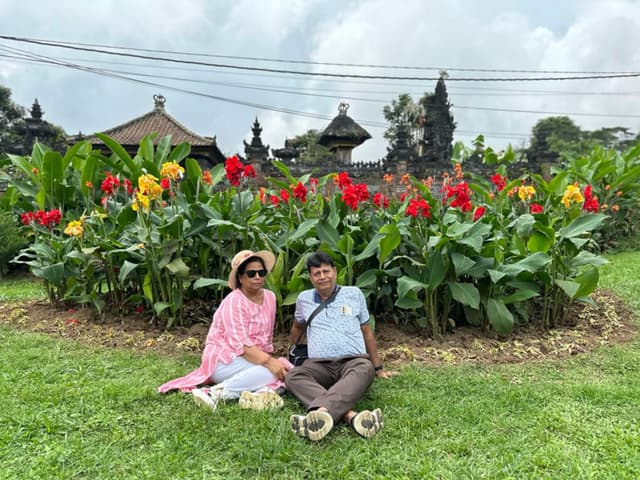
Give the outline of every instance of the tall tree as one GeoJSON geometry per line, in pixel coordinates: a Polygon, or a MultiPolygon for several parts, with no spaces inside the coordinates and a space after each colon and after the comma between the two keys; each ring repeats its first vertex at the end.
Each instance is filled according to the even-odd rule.
{"type": "Polygon", "coordinates": [[[11,89],[0,85],[0,158],[14,145],[19,143],[20,139],[13,129],[16,122],[20,121],[25,114],[25,109],[11,101],[11,89]]]}
{"type": "Polygon", "coordinates": [[[324,146],[317,143],[321,133],[320,131],[313,129],[309,129],[306,133],[298,135],[288,140],[288,146],[295,148],[300,151],[300,155],[297,160],[301,164],[320,164],[325,162],[334,160],[334,156],[332,152],[324,146]]]}
{"type": "Polygon", "coordinates": [[[557,162],[561,157],[560,152],[563,151],[573,150],[583,139],[583,133],[579,127],[567,116],[554,116],[539,120],[534,126],[532,130],[532,136],[529,148],[527,150],[527,158],[529,162],[544,163],[557,162]]]}
{"type": "Polygon", "coordinates": [[[447,76],[446,72],[442,72],[436,85],[435,92],[424,97],[423,101],[424,115],[422,147],[423,157],[427,162],[433,162],[448,163],[451,159],[453,145],[453,135],[456,125],[450,111],[451,105],[449,101],[445,81],[447,76]]]}
{"type": "MultiPolygon", "coordinates": [[[[412,97],[407,93],[398,94],[398,99],[393,99],[391,105],[384,106],[383,110],[383,114],[385,118],[390,124],[389,128],[385,131],[384,136],[392,145],[395,142],[399,124],[404,123],[411,129],[419,128],[423,112],[421,102],[415,103],[412,97]]],[[[415,143],[412,135],[409,143],[415,143]]]]}

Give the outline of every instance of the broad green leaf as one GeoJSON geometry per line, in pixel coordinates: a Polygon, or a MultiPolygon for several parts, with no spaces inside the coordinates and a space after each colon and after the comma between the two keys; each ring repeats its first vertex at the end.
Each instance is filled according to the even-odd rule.
{"type": "Polygon", "coordinates": [[[570,238],[582,235],[586,233],[590,232],[599,227],[606,218],[606,215],[602,214],[585,214],[578,217],[567,226],[558,231],[558,235],[560,239],[570,238]]]}
{"type": "Polygon", "coordinates": [[[227,287],[227,280],[218,279],[201,277],[193,283],[192,288],[197,289],[211,286],[215,285],[223,287],[227,287]]]}
{"type": "Polygon", "coordinates": [[[477,253],[481,252],[483,242],[483,238],[478,235],[471,236],[465,237],[457,241],[457,243],[469,246],[477,253]]]}
{"type": "Polygon", "coordinates": [[[382,266],[391,253],[399,246],[402,240],[399,229],[396,224],[387,224],[380,229],[381,233],[385,234],[384,238],[380,241],[379,250],[379,257],[378,255],[379,264],[382,266]]]}
{"type": "Polygon", "coordinates": [[[380,241],[383,237],[382,233],[377,233],[372,237],[370,241],[365,248],[361,253],[354,257],[354,261],[359,262],[368,258],[372,256],[377,252],[379,245],[380,241]]]}
{"type": "Polygon", "coordinates": [[[501,267],[499,271],[515,276],[525,271],[533,273],[540,270],[551,262],[551,257],[541,252],[536,252],[512,264],[506,264],[501,267]]]}
{"type": "Polygon", "coordinates": [[[316,226],[316,233],[318,237],[321,241],[325,243],[332,249],[336,249],[340,237],[339,233],[336,228],[326,221],[322,219],[316,226]]]}
{"type": "Polygon", "coordinates": [[[446,277],[447,269],[445,261],[443,254],[438,252],[434,252],[430,257],[429,261],[428,270],[428,288],[433,291],[439,286],[441,285],[445,277],[446,277]]]}
{"type": "Polygon", "coordinates": [[[491,325],[498,334],[503,335],[507,335],[512,331],[514,324],[514,319],[512,314],[503,302],[503,301],[499,299],[489,298],[487,302],[487,316],[491,325]]]}
{"type": "Polygon", "coordinates": [[[566,280],[555,280],[555,284],[559,287],[566,293],[569,298],[574,299],[580,288],[580,284],[574,281],[566,280]]]}
{"type": "Polygon", "coordinates": [[[398,298],[394,304],[399,307],[405,309],[416,309],[422,307],[423,303],[418,299],[414,296],[406,296],[398,298]]]}
{"type": "Polygon", "coordinates": [[[453,264],[456,275],[459,277],[467,274],[476,263],[475,261],[468,257],[462,254],[457,252],[453,252],[450,256],[453,264]]]}
{"type": "Polygon", "coordinates": [[[492,283],[496,284],[500,282],[503,278],[507,276],[507,274],[494,269],[488,269],[487,271],[492,282],[492,283]]]}
{"type": "Polygon", "coordinates": [[[153,294],[152,281],[151,274],[148,270],[144,278],[143,287],[143,292],[145,296],[149,301],[149,302],[153,302],[154,296],[153,298],[153,294]]]}
{"type": "Polygon", "coordinates": [[[398,297],[401,298],[405,297],[411,291],[416,291],[427,290],[428,286],[423,283],[413,279],[407,276],[403,276],[397,279],[398,293],[398,297]]]}
{"type": "Polygon", "coordinates": [[[522,289],[508,296],[502,297],[502,301],[506,304],[510,304],[525,301],[531,298],[535,297],[539,295],[538,291],[526,289],[522,289]]]}
{"type": "Polygon", "coordinates": [[[125,281],[128,277],[130,273],[134,271],[139,265],[135,263],[125,260],[120,268],[118,278],[120,285],[124,285],[125,281]]]}
{"type": "Polygon", "coordinates": [[[173,275],[184,278],[188,277],[190,269],[185,263],[182,258],[176,258],[165,266],[173,275]]]}
{"type": "Polygon", "coordinates": [[[360,288],[371,288],[376,286],[377,282],[377,275],[378,269],[371,269],[366,271],[359,275],[356,281],[355,285],[360,288]]]}
{"type": "Polygon", "coordinates": [[[550,249],[553,244],[553,241],[543,234],[539,232],[535,231],[528,240],[527,244],[527,248],[529,252],[541,252],[546,253],[550,249]]]}
{"type": "Polygon", "coordinates": [[[170,307],[171,307],[171,304],[166,302],[155,302],[153,306],[156,315],[160,316],[164,310],[165,310],[170,307]]]}
{"type": "Polygon", "coordinates": [[[585,297],[591,294],[596,288],[598,284],[599,278],[599,270],[596,268],[589,268],[575,278],[575,280],[580,286],[575,296],[577,298],[581,297],[585,297]]]}
{"type": "Polygon", "coordinates": [[[470,283],[450,282],[448,284],[453,299],[463,305],[471,307],[475,309],[479,308],[480,300],[480,293],[476,286],[470,283]]]}
{"type": "Polygon", "coordinates": [[[41,271],[42,277],[46,279],[50,283],[57,286],[61,284],[64,280],[64,262],[60,262],[54,264],[48,265],[42,268],[41,271]]]}
{"type": "Polygon", "coordinates": [[[609,263],[609,261],[603,257],[594,254],[585,250],[581,250],[572,260],[572,266],[577,267],[588,265],[592,265],[597,267],[602,266],[609,263]]]}
{"type": "Polygon", "coordinates": [[[140,170],[123,147],[113,139],[101,133],[96,133],[96,135],[116,156],[126,167],[126,172],[128,172],[133,182],[136,182],[141,173],[140,170]]]}
{"type": "Polygon", "coordinates": [[[306,220],[301,224],[297,227],[293,234],[289,238],[289,242],[293,242],[302,237],[305,237],[318,223],[318,218],[306,220]]]}

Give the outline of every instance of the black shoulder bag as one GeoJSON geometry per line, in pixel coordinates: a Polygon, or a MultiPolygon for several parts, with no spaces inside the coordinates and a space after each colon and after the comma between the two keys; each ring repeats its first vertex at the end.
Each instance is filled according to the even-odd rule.
{"type": "Polygon", "coordinates": [[[305,324],[305,328],[299,335],[295,343],[289,348],[289,361],[295,366],[300,366],[308,357],[308,351],[307,344],[300,343],[302,338],[314,317],[323,309],[334,300],[341,286],[337,286],[333,293],[314,310],[306,321],[305,324]]]}

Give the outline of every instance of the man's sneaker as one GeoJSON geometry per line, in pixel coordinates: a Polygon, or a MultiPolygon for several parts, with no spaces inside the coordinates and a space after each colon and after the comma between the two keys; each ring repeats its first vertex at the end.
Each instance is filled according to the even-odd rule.
{"type": "Polygon", "coordinates": [[[382,413],[380,409],[376,409],[372,411],[364,410],[360,412],[352,418],[351,423],[354,430],[360,435],[365,438],[370,438],[376,435],[381,430],[384,425],[382,413]]]}
{"type": "Polygon", "coordinates": [[[242,392],[239,401],[239,407],[242,409],[251,409],[255,410],[274,409],[280,408],[284,405],[284,401],[276,392],[269,390],[254,393],[247,391],[242,392]]]}
{"type": "Polygon", "coordinates": [[[314,410],[304,415],[292,415],[290,418],[291,429],[295,434],[313,441],[318,441],[325,437],[331,430],[334,424],[333,419],[328,412],[319,410],[314,410]]]}
{"type": "Polygon", "coordinates": [[[221,389],[213,389],[204,387],[206,388],[197,388],[192,390],[192,395],[195,403],[202,407],[211,409],[212,410],[216,410],[219,401],[222,393],[221,389]]]}

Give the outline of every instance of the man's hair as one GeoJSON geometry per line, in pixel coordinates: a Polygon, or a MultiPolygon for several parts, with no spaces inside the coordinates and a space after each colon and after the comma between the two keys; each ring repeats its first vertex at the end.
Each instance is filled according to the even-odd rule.
{"type": "Polygon", "coordinates": [[[328,265],[334,268],[334,263],[332,257],[326,253],[321,251],[319,251],[308,255],[306,262],[307,269],[310,273],[311,268],[317,268],[323,265],[328,265]]]}

